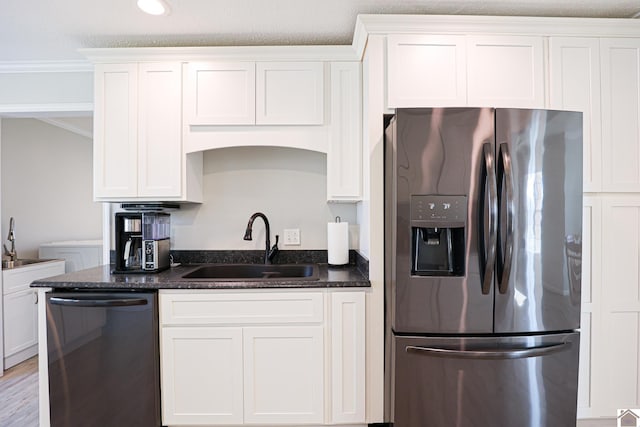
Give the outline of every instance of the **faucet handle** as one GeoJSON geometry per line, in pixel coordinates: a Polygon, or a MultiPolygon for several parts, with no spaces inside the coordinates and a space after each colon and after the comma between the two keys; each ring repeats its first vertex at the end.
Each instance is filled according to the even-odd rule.
{"type": "Polygon", "coordinates": [[[278,243],[279,239],[279,235],[276,235],[275,238],[275,243],[271,248],[269,251],[268,255],[268,259],[271,263],[275,257],[278,253],[279,252],[278,243]]]}

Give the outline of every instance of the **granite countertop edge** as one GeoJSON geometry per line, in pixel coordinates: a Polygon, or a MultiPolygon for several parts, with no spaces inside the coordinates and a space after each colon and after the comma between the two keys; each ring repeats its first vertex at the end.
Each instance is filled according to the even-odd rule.
{"type": "Polygon", "coordinates": [[[366,288],[371,286],[369,279],[354,265],[342,267],[331,267],[326,264],[319,264],[319,280],[298,280],[294,279],[280,280],[244,280],[222,281],[192,280],[183,279],[182,276],[199,267],[199,264],[185,264],[158,273],[140,274],[112,274],[113,265],[106,265],[42,279],[32,282],[31,287],[38,288],[56,288],[90,290],[88,289],[131,290],[190,289],[269,289],[342,288],[366,288]]]}

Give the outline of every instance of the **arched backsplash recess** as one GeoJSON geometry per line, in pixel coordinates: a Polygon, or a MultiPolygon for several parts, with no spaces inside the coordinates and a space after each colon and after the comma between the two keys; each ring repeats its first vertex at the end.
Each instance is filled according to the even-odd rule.
{"type": "Polygon", "coordinates": [[[271,224],[271,241],[280,234],[280,248],[286,250],[309,249],[326,249],[326,235],[327,223],[338,216],[351,224],[356,224],[356,204],[343,204],[327,203],[326,155],[316,151],[268,146],[230,147],[204,151],[203,156],[203,204],[186,204],[172,214],[172,249],[188,250],[193,249],[221,250],[238,249],[262,249],[264,244],[264,228],[257,226],[254,230],[254,241],[243,241],[243,234],[250,215],[259,211],[266,214],[271,224]],[[300,228],[301,242],[299,246],[283,246],[283,229],[300,228]]]}

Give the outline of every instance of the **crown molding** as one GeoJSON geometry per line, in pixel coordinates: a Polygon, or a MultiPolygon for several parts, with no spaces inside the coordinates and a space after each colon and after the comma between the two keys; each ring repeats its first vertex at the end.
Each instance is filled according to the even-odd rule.
{"type": "Polygon", "coordinates": [[[86,60],[75,60],[73,61],[30,61],[18,62],[14,61],[8,62],[4,62],[0,61],[0,73],[45,73],[68,72],[93,72],[93,64],[86,60]]]}
{"type": "Polygon", "coordinates": [[[367,36],[374,34],[382,35],[393,34],[449,34],[520,35],[593,37],[640,37],[640,20],[634,19],[538,17],[488,16],[456,15],[358,15],[352,45],[357,54],[358,58],[362,58],[367,36]]]}
{"type": "Polygon", "coordinates": [[[84,55],[93,63],[134,62],[159,61],[176,60],[185,62],[207,60],[248,61],[355,61],[359,59],[351,45],[332,45],[324,46],[242,46],[196,47],[164,47],[80,49],[79,53],[84,55]]]}

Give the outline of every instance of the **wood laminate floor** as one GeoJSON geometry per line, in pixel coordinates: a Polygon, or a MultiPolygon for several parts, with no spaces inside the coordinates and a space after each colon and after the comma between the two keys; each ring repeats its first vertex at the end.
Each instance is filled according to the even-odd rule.
{"type": "Polygon", "coordinates": [[[21,363],[7,370],[0,379],[0,426],[5,427],[38,427],[38,360],[36,356],[21,363]]]}
{"type": "MultiPolygon", "coordinates": [[[[38,427],[38,360],[36,356],[6,371],[0,379],[0,427],[38,427]]],[[[582,420],[577,421],[577,427],[616,427],[615,417],[610,419],[582,420]]]]}

